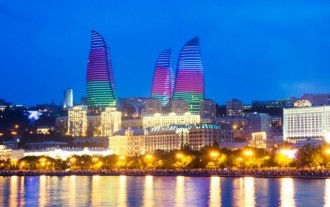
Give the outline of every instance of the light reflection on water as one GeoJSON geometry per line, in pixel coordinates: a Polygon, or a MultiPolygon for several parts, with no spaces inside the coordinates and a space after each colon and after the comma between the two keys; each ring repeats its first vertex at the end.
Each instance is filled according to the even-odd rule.
{"type": "Polygon", "coordinates": [[[324,197],[324,202],[325,200],[324,205],[325,207],[330,206],[330,179],[327,179],[325,182],[325,186],[324,197]]]}
{"type": "Polygon", "coordinates": [[[254,207],[255,205],[255,189],[254,184],[255,186],[254,179],[256,178],[250,177],[247,177],[243,178],[244,198],[244,205],[242,206],[250,207],[254,207]]]}
{"type": "Polygon", "coordinates": [[[281,207],[294,206],[296,206],[294,198],[294,180],[291,178],[282,178],[281,181],[281,188],[280,192],[281,207]]]}
{"type": "Polygon", "coordinates": [[[24,177],[13,176],[11,177],[0,177],[0,206],[148,206],[146,207],[156,206],[265,206],[330,206],[330,179],[310,179],[306,180],[302,179],[282,178],[274,179],[254,178],[250,177],[240,178],[208,177],[190,177],[178,176],[174,177],[140,176],[72,176],[58,177],[54,176],[24,177]]]}
{"type": "Polygon", "coordinates": [[[218,177],[212,176],[210,179],[210,187],[209,194],[210,199],[209,206],[214,207],[219,206],[220,203],[221,205],[221,186],[220,177],[218,177]]]}

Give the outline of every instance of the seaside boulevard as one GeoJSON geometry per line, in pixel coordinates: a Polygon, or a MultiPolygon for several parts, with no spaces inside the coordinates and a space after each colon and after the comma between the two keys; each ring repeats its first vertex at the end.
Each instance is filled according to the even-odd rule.
{"type": "Polygon", "coordinates": [[[154,176],[180,176],[203,177],[211,176],[230,177],[250,177],[271,178],[290,177],[294,178],[323,179],[330,178],[330,170],[326,170],[320,169],[321,170],[305,169],[263,169],[229,170],[231,169],[217,170],[194,169],[186,170],[146,170],[132,169],[130,170],[80,170],[74,171],[70,170],[62,171],[47,171],[25,170],[4,170],[0,171],[0,176],[40,176],[44,175],[49,176],[69,176],[73,175],[82,176],[91,176],[95,175],[106,176],[116,176],[120,175],[131,176],[145,176],[149,175],[154,176]]]}

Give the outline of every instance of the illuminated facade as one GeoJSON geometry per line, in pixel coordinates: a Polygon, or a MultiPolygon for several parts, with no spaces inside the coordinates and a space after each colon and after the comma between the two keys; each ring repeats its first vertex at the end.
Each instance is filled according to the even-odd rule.
{"type": "Polygon", "coordinates": [[[187,113],[176,115],[178,114],[172,113],[164,115],[159,114],[155,114],[151,116],[143,116],[143,128],[152,127],[158,127],[172,125],[180,125],[195,124],[199,124],[201,120],[200,115],[191,114],[190,112],[185,112],[187,113]]]}
{"type": "Polygon", "coordinates": [[[145,152],[144,134],[144,130],[138,129],[133,129],[129,128],[126,130],[120,130],[116,132],[111,136],[109,138],[109,149],[115,154],[122,156],[132,156],[143,155],[145,152]]]}
{"type": "Polygon", "coordinates": [[[324,140],[329,141],[330,136],[330,106],[321,106],[317,107],[293,108],[288,109],[284,109],[283,114],[283,137],[285,141],[296,142],[302,141],[319,140],[324,140]]]}
{"type": "Polygon", "coordinates": [[[64,92],[64,95],[63,108],[68,108],[73,107],[73,90],[71,88],[67,88],[64,92]]]}
{"type": "Polygon", "coordinates": [[[257,133],[252,133],[252,136],[251,145],[256,148],[266,148],[266,142],[267,136],[266,132],[255,132],[257,133]]]}
{"type": "Polygon", "coordinates": [[[178,63],[178,67],[176,73],[175,88],[174,86],[173,100],[182,99],[188,102],[188,111],[195,113],[199,113],[199,105],[200,101],[204,99],[204,77],[202,61],[199,44],[199,39],[200,38],[196,37],[187,42],[182,49],[179,55],[178,63]]]}
{"type": "Polygon", "coordinates": [[[183,126],[182,127],[175,125],[171,125],[173,126],[159,127],[154,127],[150,128],[145,131],[145,145],[146,153],[153,153],[158,149],[169,151],[171,150],[180,149],[186,144],[188,144],[188,140],[189,130],[183,126]]]}
{"type": "Polygon", "coordinates": [[[172,66],[172,60],[171,51],[172,50],[169,49],[162,51],[158,57],[155,68],[153,79],[151,94],[151,97],[156,99],[159,100],[162,106],[167,106],[172,96],[174,85],[174,76],[172,66]]]}
{"type": "Polygon", "coordinates": [[[11,158],[12,153],[12,149],[7,149],[4,145],[0,145],[0,160],[7,160],[11,158]]]}
{"type": "Polygon", "coordinates": [[[146,129],[145,134],[145,148],[147,153],[154,153],[158,149],[164,150],[168,151],[178,149],[182,149],[183,146],[188,145],[194,150],[199,150],[205,146],[210,146],[216,142],[220,143],[223,136],[223,132],[220,126],[216,124],[192,124],[188,125],[174,125],[163,127],[154,127],[146,129]]]}
{"type": "Polygon", "coordinates": [[[295,102],[294,103],[294,107],[311,107],[312,105],[312,103],[308,100],[299,100],[295,102]]]}
{"type": "Polygon", "coordinates": [[[101,136],[110,136],[114,133],[113,132],[117,131],[121,129],[121,112],[116,110],[116,108],[108,107],[101,113],[101,136]]]}
{"type": "Polygon", "coordinates": [[[68,111],[68,130],[67,134],[69,135],[76,136],[86,136],[87,128],[87,122],[88,124],[87,117],[87,108],[83,106],[77,106],[70,108],[68,111]]]}
{"type": "Polygon", "coordinates": [[[109,47],[100,34],[92,30],[91,37],[91,45],[88,62],[87,71],[87,103],[89,107],[116,107],[117,103],[117,99],[111,60],[109,47]]]}
{"type": "Polygon", "coordinates": [[[45,156],[50,157],[56,159],[66,160],[69,158],[73,156],[81,156],[85,155],[94,156],[107,156],[113,154],[111,150],[102,148],[66,148],[58,149],[60,148],[56,149],[53,149],[33,151],[26,151],[24,152],[24,156],[45,156]]]}

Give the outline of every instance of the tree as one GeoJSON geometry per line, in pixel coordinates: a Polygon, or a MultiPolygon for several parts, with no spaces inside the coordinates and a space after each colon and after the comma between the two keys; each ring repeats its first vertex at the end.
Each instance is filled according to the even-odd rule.
{"type": "Polygon", "coordinates": [[[293,161],[293,159],[288,158],[285,154],[281,153],[277,153],[279,154],[275,155],[274,162],[280,167],[288,167],[293,161]]]}

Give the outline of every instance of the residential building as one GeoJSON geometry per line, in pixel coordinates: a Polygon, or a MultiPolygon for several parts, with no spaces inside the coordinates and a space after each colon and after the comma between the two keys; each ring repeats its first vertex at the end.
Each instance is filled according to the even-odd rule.
{"type": "Polygon", "coordinates": [[[207,99],[203,99],[205,100],[200,101],[200,106],[199,113],[202,119],[203,118],[216,118],[216,104],[213,100],[207,99]]]}
{"type": "Polygon", "coordinates": [[[115,132],[121,129],[121,112],[116,110],[116,108],[112,107],[106,107],[104,111],[102,112],[101,113],[101,136],[110,136],[115,132]]]}
{"type": "Polygon", "coordinates": [[[243,103],[237,99],[233,99],[229,101],[227,101],[226,106],[226,116],[229,117],[236,117],[234,118],[242,117],[243,111],[243,103]]]}
{"type": "Polygon", "coordinates": [[[67,133],[68,135],[77,136],[86,136],[87,130],[87,107],[83,106],[74,106],[68,110],[68,129],[67,133]]]}

